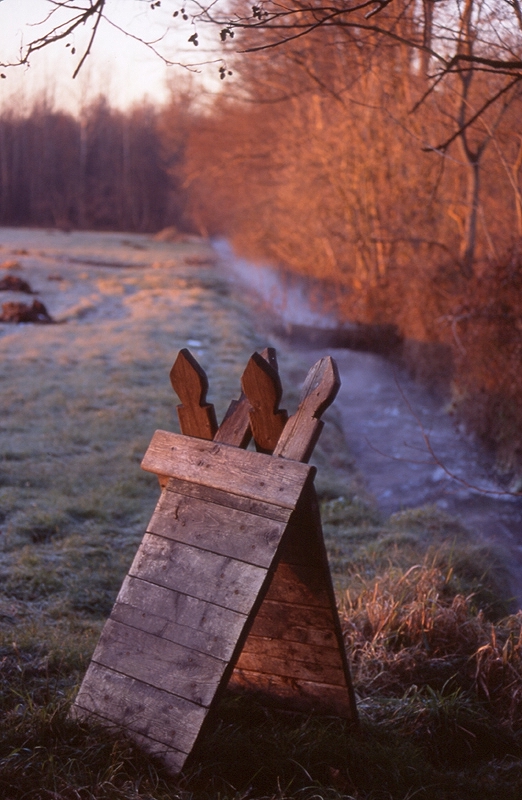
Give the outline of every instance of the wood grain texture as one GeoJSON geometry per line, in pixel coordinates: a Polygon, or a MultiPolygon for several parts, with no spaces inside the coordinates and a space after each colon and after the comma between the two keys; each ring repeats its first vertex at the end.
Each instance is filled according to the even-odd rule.
{"type": "Polygon", "coordinates": [[[331,357],[325,357],[316,363],[309,372],[303,386],[300,403],[297,412],[288,421],[273,452],[274,456],[300,461],[307,462],[311,456],[322,429],[323,424],[320,418],[322,414],[335,398],[341,385],[337,365],[331,357]]]}
{"type": "Polygon", "coordinates": [[[275,676],[342,687],[346,688],[344,673],[340,664],[337,668],[328,664],[315,663],[311,661],[300,661],[287,657],[278,658],[265,654],[261,660],[258,654],[253,654],[242,650],[236,666],[237,670],[255,671],[259,674],[264,673],[265,681],[275,676]]]}
{"type": "Polygon", "coordinates": [[[170,373],[171,384],[181,401],[181,405],[177,406],[178,416],[182,433],[186,435],[212,440],[218,429],[214,406],[205,401],[208,390],[208,380],[206,374],[189,350],[184,348],[178,354],[170,373]]]}
{"type": "Polygon", "coordinates": [[[276,675],[266,675],[253,671],[236,669],[228,686],[235,692],[244,692],[255,697],[261,702],[278,707],[309,713],[325,714],[340,717],[355,722],[354,712],[346,686],[337,686],[276,675]]]}
{"type": "Polygon", "coordinates": [[[106,623],[92,659],[96,663],[202,706],[208,707],[213,699],[226,667],[226,662],[143,631],[118,622],[111,618],[106,623]]]}
{"type": "Polygon", "coordinates": [[[265,597],[252,625],[251,630],[251,635],[276,638],[305,643],[309,641],[314,644],[331,646],[337,643],[334,627],[334,621],[333,610],[329,607],[310,606],[279,602],[265,597]]]}
{"type": "MultiPolygon", "coordinates": [[[[264,662],[265,657],[288,662],[294,662],[307,665],[312,669],[334,668],[338,671],[341,670],[341,684],[344,684],[344,676],[342,676],[342,664],[340,655],[335,638],[328,644],[316,644],[309,642],[296,642],[283,638],[254,635],[251,631],[242,650],[241,656],[246,655],[259,657],[257,663],[264,662]]],[[[259,669],[259,665],[254,668],[259,669]]]]}
{"type": "Polygon", "coordinates": [[[264,698],[290,704],[310,712],[322,709],[321,713],[336,713],[357,722],[357,712],[323,539],[317,499],[313,485],[308,484],[288,525],[278,552],[279,559],[268,590],[253,622],[229,682],[230,688],[254,691],[264,698]],[[339,686],[337,694],[323,691],[325,686],[339,686]],[[297,686],[293,695],[291,690],[292,682],[297,686]]]}
{"type": "Polygon", "coordinates": [[[168,478],[166,488],[171,491],[189,497],[201,499],[207,502],[227,508],[234,509],[250,514],[282,522],[288,522],[293,509],[235,494],[222,490],[174,478],[168,478]]]}
{"type": "Polygon", "coordinates": [[[210,655],[227,662],[231,657],[239,636],[245,625],[247,616],[200,599],[135,578],[126,576],[111,614],[112,619],[210,655]]]}
{"type": "Polygon", "coordinates": [[[249,614],[266,577],[267,570],[161,537],[146,534],[130,569],[129,575],[198,598],[243,614],[249,614]]]}
{"type": "Polygon", "coordinates": [[[285,524],[253,515],[245,512],[224,507],[208,502],[167,491],[162,494],[147,528],[148,532],[191,545],[252,564],[268,568],[273,560],[278,545],[285,529],[285,524]]]}
{"type": "Polygon", "coordinates": [[[230,446],[158,430],[154,434],[141,466],[144,470],[207,486],[294,510],[304,484],[309,476],[315,475],[315,469],[304,464],[273,458],[267,455],[242,450],[230,446]]]}
{"type": "Polygon", "coordinates": [[[257,451],[265,453],[272,453],[286,424],[288,418],[287,411],[278,408],[282,395],[282,387],[278,372],[258,353],[254,353],[247,364],[241,380],[243,390],[251,406],[250,417],[250,425],[257,451]]]}
{"type": "MultiPolygon", "coordinates": [[[[250,425],[250,416],[251,406],[249,401],[244,392],[242,392],[238,400],[232,400],[218,429],[214,437],[214,441],[236,446],[242,448],[246,448],[252,437],[252,433],[250,425]]],[[[270,365],[276,372],[278,369],[276,353],[274,348],[267,347],[263,350],[261,355],[270,365]]]]}
{"type": "Polygon", "coordinates": [[[167,744],[157,741],[134,731],[125,726],[99,716],[95,713],[73,704],[70,714],[71,718],[79,720],[92,722],[98,725],[102,725],[112,732],[124,735],[133,742],[140,750],[159,761],[169,774],[175,777],[179,775],[189,755],[180,751],[167,744]]]}
{"type": "Polygon", "coordinates": [[[273,601],[281,601],[286,603],[330,608],[330,597],[325,582],[324,570],[313,565],[296,565],[279,562],[268,591],[266,598],[273,601]]]}
{"type": "Polygon", "coordinates": [[[319,417],[336,394],[335,365],[330,358],[319,361],[307,376],[298,412],[280,437],[286,413],[278,410],[281,394],[274,353],[254,354],[243,377],[244,396],[233,402],[218,431],[205,396],[209,386],[204,373],[188,351],[181,351],[172,370],[172,382],[182,401],[180,417],[183,435],[156,430],[141,466],[159,476],[164,490],[97,646],[74,706],[74,715],[91,715],[106,725],[123,729],[147,752],[160,758],[172,775],[180,772],[197,739],[208,711],[219,698],[227,684],[234,690],[253,692],[263,701],[303,711],[338,715],[356,722],[357,714],[322,534],[318,503],[313,486],[314,468],[298,462],[310,454],[321,426],[319,417]],[[252,429],[257,446],[282,457],[242,450],[252,429]]]}
{"type": "Polygon", "coordinates": [[[150,740],[152,748],[157,743],[161,743],[186,755],[190,752],[207,713],[207,709],[145,683],[102,666],[94,662],[91,662],[75,702],[73,712],[75,716],[84,717],[89,714],[95,714],[102,722],[110,727],[121,727],[131,734],[137,734],[150,740]]]}
{"type": "Polygon", "coordinates": [[[246,448],[251,440],[252,436],[250,425],[250,413],[251,407],[247,397],[242,392],[238,400],[232,400],[218,429],[214,437],[214,441],[232,445],[241,448],[246,448]]]}

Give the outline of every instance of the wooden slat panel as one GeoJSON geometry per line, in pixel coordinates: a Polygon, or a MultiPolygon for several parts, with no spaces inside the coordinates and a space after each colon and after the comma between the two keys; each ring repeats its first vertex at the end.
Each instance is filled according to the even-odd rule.
{"type": "Polygon", "coordinates": [[[131,738],[142,751],[155,758],[161,761],[167,772],[174,776],[178,776],[182,769],[188,756],[187,754],[177,750],[164,744],[143,736],[132,731],[131,738]]]}
{"type": "Polygon", "coordinates": [[[283,639],[289,642],[297,642],[314,644],[318,646],[337,646],[337,640],[333,624],[333,617],[331,609],[320,607],[293,605],[265,600],[256,616],[249,635],[283,639]]]}
{"type": "Polygon", "coordinates": [[[313,712],[338,716],[351,720],[355,720],[347,688],[342,686],[335,686],[273,675],[265,675],[253,671],[241,670],[235,670],[229,684],[232,691],[246,691],[258,696],[261,701],[288,709],[293,709],[305,712],[313,712]]]}
{"type": "Polygon", "coordinates": [[[285,528],[285,524],[262,518],[246,513],[167,491],[162,494],[147,528],[148,532],[162,536],[252,564],[269,568],[285,528]]]}
{"type": "Polygon", "coordinates": [[[229,660],[246,621],[246,616],[203,600],[173,591],[139,579],[127,576],[124,581],[111,615],[112,619],[149,632],[153,634],[224,660],[229,660]]]}
{"type": "Polygon", "coordinates": [[[226,666],[225,662],[150,634],[109,619],[105,626],[93,656],[94,662],[200,705],[209,706],[213,698],[226,666]]]}
{"type": "Polygon", "coordinates": [[[287,522],[292,514],[292,509],[256,500],[199,484],[174,478],[167,478],[167,490],[190,497],[197,498],[228,508],[234,509],[265,518],[283,522],[287,522]]]}
{"type": "Polygon", "coordinates": [[[319,538],[318,534],[309,524],[307,520],[303,520],[302,514],[296,512],[292,516],[289,523],[284,540],[279,551],[280,560],[287,563],[300,564],[313,564],[320,565],[323,561],[324,546],[319,538]]]}
{"type": "Polygon", "coordinates": [[[164,743],[159,742],[116,724],[110,720],[104,719],[91,711],[87,711],[79,706],[73,706],[71,710],[71,717],[84,720],[90,720],[104,726],[110,730],[121,733],[123,731],[128,738],[141,750],[151,756],[161,761],[163,766],[171,775],[176,776],[180,773],[188,756],[188,754],[175,749],[164,743]]]}
{"type": "Polygon", "coordinates": [[[333,625],[333,610],[329,607],[308,605],[304,604],[279,602],[267,596],[263,602],[254,621],[254,625],[264,620],[273,626],[274,636],[278,635],[276,631],[286,626],[288,630],[293,627],[304,626],[331,630],[333,625]]]}
{"type": "Polygon", "coordinates": [[[225,445],[158,430],[154,435],[142,462],[144,470],[197,483],[255,499],[293,509],[301,493],[303,486],[309,475],[314,475],[314,468],[303,464],[248,451],[225,445]]]}
{"type": "Polygon", "coordinates": [[[94,713],[110,726],[115,725],[148,738],[156,742],[160,742],[187,754],[190,752],[207,712],[203,707],[97,664],[91,663],[76,699],[73,713],[78,716],[84,716],[83,712],[94,713]]]}
{"type": "Polygon", "coordinates": [[[294,604],[325,607],[330,607],[331,601],[327,586],[325,586],[325,579],[324,570],[308,565],[299,564],[295,565],[279,562],[266,597],[273,601],[281,601],[294,604]]]}
{"type": "Polygon", "coordinates": [[[340,654],[335,641],[333,646],[316,645],[310,642],[306,643],[294,642],[282,639],[256,636],[250,633],[242,650],[242,654],[247,653],[257,657],[258,664],[256,669],[265,672],[264,666],[265,658],[273,658],[306,664],[311,667],[334,667],[342,670],[342,662],[340,654]]]}
{"type": "Polygon", "coordinates": [[[267,573],[266,569],[247,564],[187,545],[146,533],[129,572],[133,576],[207,601],[241,613],[248,614],[260,590],[267,573]]]}
{"type": "Polygon", "coordinates": [[[337,686],[346,686],[345,675],[339,660],[339,666],[323,665],[317,663],[297,661],[290,658],[278,658],[266,655],[262,657],[259,653],[255,654],[249,653],[243,650],[237,663],[237,670],[257,671],[267,676],[278,676],[337,686]]]}

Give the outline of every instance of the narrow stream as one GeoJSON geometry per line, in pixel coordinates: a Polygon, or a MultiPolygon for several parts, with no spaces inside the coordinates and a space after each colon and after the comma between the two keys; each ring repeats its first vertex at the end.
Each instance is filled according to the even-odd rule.
{"type": "MultiPolygon", "coordinates": [[[[432,504],[461,519],[465,526],[480,538],[495,539],[512,554],[513,592],[522,607],[522,498],[507,494],[495,480],[488,455],[474,436],[469,434],[448,415],[440,402],[383,356],[336,347],[333,353],[339,368],[342,384],[336,403],[341,414],[346,439],[359,471],[380,509],[387,514],[403,509],[432,504]]],[[[333,319],[309,308],[304,288],[298,286],[284,287],[278,279],[276,270],[267,266],[259,266],[235,257],[229,246],[221,241],[214,244],[225,273],[257,294],[284,322],[330,328],[335,324],[333,319]]],[[[322,356],[324,352],[313,351],[313,355],[322,356]]]]}

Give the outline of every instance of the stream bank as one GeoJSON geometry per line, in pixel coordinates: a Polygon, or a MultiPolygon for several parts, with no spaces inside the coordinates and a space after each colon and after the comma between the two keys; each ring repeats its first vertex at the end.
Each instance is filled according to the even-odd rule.
{"type": "MultiPolygon", "coordinates": [[[[406,508],[433,505],[456,517],[480,540],[494,540],[509,553],[513,592],[518,606],[522,606],[522,498],[508,493],[495,476],[492,459],[480,442],[449,414],[440,385],[435,382],[428,389],[425,383],[416,382],[396,358],[389,358],[395,348],[388,348],[389,337],[372,352],[338,346],[333,319],[328,314],[322,315],[308,304],[305,289],[295,284],[289,288],[278,282],[276,270],[236,258],[225,242],[214,245],[224,272],[234,283],[248,290],[247,295],[263,328],[278,340],[278,346],[290,348],[296,361],[301,361],[304,352],[309,363],[325,354],[325,348],[331,350],[338,365],[342,383],[336,404],[341,416],[346,441],[367,489],[383,514],[388,515],[406,508]]],[[[440,373],[440,365],[434,364],[434,374],[440,373]]]]}

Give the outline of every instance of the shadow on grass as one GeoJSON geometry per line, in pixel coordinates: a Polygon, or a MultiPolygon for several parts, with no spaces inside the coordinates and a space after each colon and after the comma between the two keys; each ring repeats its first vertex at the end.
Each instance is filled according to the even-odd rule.
{"type": "Polygon", "coordinates": [[[142,754],[127,739],[109,734],[101,727],[70,721],[67,716],[72,691],[83,665],[82,659],[63,660],[45,657],[41,652],[4,648],[2,664],[2,713],[5,722],[0,735],[0,789],[5,800],[124,800],[194,800],[254,798],[282,798],[340,800],[405,800],[413,797],[432,800],[519,800],[522,771],[520,742],[492,717],[486,708],[469,695],[412,689],[401,698],[376,698],[361,703],[362,728],[355,730],[347,723],[335,718],[313,717],[268,709],[246,697],[226,696],[195,750],[183,775],[176,779],[165,774],[159,765],[142,754]]]}

